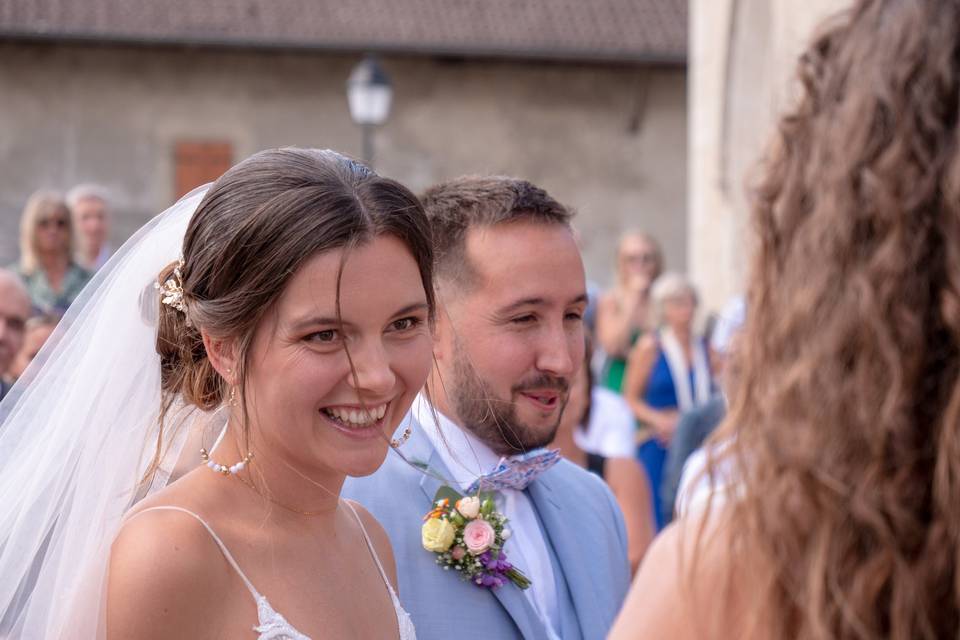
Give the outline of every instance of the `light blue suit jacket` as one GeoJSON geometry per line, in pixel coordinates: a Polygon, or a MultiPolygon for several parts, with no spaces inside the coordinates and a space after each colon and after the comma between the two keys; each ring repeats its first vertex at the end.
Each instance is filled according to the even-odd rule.
{"type": "MultiPolygon", "coordinates": [[[[422,516],[428,512],[441,481],[407,464],[393,452],[382,467],[372,477],[347,479],[341,495],[364,505],[387,530],[397,559],[400,599],[415,623],[419,640],[524,638],[528,640],[548,640],[544,626],[522,591],[510,583],[492,591],[461,580],[459,573],[442,570],[435,562],[435,556],[421,547],[422,516]]],[[[526,489],[537,514],[555,574],[561,623],[560,636],[565,640],[599,640],[605,638],[629,588],[630,575],[623,518],[611,492],[599,478],[562,459],[526,489]]],[[[410,461],[425,463],[444,478],[452,478],[426,434],[413,418],[409,418],[413,433],[402,450],[410,461]]]]}

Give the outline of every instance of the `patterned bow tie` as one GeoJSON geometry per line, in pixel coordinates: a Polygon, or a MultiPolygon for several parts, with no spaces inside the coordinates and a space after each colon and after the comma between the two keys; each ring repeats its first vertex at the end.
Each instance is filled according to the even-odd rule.
{"type": "Polygon", "coordinates": [[[483,475],[466,490],[468,495],[481,491],[523,490],[538,477],[557,463],[561,457],[558,449],[550,451],[538,450],[509,459],[502,459],[496,469],[489,473],[483,475]]]}

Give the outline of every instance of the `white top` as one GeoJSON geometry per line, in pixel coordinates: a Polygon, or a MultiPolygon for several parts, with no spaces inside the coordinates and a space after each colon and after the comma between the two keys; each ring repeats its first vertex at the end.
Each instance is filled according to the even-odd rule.
{"type": "MultiPolygon", "coordinates": [[[[274,610],[266,598],[258,592],[243,572],[223,542],[209,525],[198,515],[186,509],[173,506],[159,506],[145,509],[134,516],[154,510],[169,510],[182,512],[198,520],[207,530],[229,563],[239,575],[255,600],[258,611],[258,625],[251,628],[258,633],[258,640],[311,640],[310,638],[293,627],[282,615],[274,610]]],[[[354,507],[348,501],[340,501],[350,508],[357,520],[369,550],[388,589],[397,615],[400,640],[416,640],[415,628],[408,614],[402,607],[396,594],[385,572],[362,522],[354,507]]]]}
{"type": "Polygon", "coordinates": [[[610,458],[628,457],[633,458],[636,450],[635,425],[633,414],[626,400],[619,394],[600,386],[595,386],[591,391],[591,404],[589,425],[584,429],[577,428],[574,432],[574,440],[578,447],[588,452],[610,458]]]}
{"type": "MultiPolygon", "coordinates": [[[[508,527],[512,534],[504,549],[510,561],[532,581],[531,587],[523,592],[535,611],[540,617],[551,640],[559,640],[560,617],[553,568],[531,499],[524,491],[504,490],[496,493],[495,502],[498,509],[509,520],[508,527]]],[[[493,471],[503,459],[467,430],[462,429],[446,416],[436,411],[440,424],[437,425],[427,400],[421,395],[414,401],[411,412],[421,425],[452,476],[448,480],[464,492],[480,475],[493,471]],[[441,439],[437,426],[444,433],[441,439]]]]}
{"type": "MultiPolygon", "coordinates": [[[[676,496],[676,505],[675,509],[678,519],[692,513],[699,513],[709,504],[714,508],[724,504],[729,498],[731,493],[737,490],[731,460],[721,460],[719,465],[715,466],[711,476],[707,467],[707,450],[701,446],[691,454],[684,463],[676,496]]],[[[715,445],[713,455],[718,456],[727,445],[727,441],[721,441],[715,445]]]]}
{"type": "Polygon", "coordinates": [[[711,347],[720,354],[726,354],[734,335],[743,328],[746,317],[746,303],[743,295],[736,295],[728,301],[719,315],[711,335],[711,347]]]}

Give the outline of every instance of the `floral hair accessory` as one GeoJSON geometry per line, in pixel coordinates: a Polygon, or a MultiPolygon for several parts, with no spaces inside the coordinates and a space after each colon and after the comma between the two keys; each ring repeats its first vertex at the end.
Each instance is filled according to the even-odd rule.
{"type": "Polygon", "coordinates": [[[161,284],[158,279],[154,284],[154,288],[160,291],[161,298],[161,302],[174,308],[182,313],[186,314],[186,307],[183,294],[182,282],[183,282],[181,270],[184,265],[184,261],[182,257],[177,260],[177,265],[169,278],[161,284]]]}
{"type": "Polygon", "coordinates": [[[508,561],[502,546],[512,533],[506,528],[507,518],[495,510],[492,494],[482,492],[471,496],[462,496],[448,486],[443,486],[437,491],[431,511],[424,516],[421,533],[423,548],[436,555],[436,563],[446,570],[452,569],[460,573],[463,580],[467,580],[478,586],[493,589],[501,586],[509,581],[522,589],[530,588],[531,581],[508,561]]]}

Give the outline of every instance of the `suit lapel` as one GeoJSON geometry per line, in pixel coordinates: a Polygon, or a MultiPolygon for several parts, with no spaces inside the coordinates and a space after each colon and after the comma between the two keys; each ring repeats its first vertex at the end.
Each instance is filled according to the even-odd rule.
{"type": "MultiPolygon", "coordinates": [[[[426,463],[428,471],[423,474],[419,484],[425,497],[423,514],[428,512],[438,489],[446,483],[440,478],[451,479],[450,473],[439,454],[433,447],[422,426],[415,420],[411,420],[412,431],[411,444],[416,440],[416,444],[409,454],[409,461],[418,465],[426,463]]],[[[543,625],[526,596],[519,588],[512,584],[506,584],[499,588],[489,590],[493,598],[503,607],[522,633],[524,640],[548,640],[543,625]]],[[[450,571],[450,580],[460,580],[459,576],[450,571]]]]}
{"type": "MultiPolygon", "coordinates": [[[[510,583],[492,590],[493,596],[498,600],[514,621],[526,640],[537,639],[547,640],[548,637],[543,623],[537,615],[527,597],[520,588],[510,583]]],[[[531,588],[536,588],[535,582],[531,588]]]]}
{"type": "Polygon", "coordinates": [[[554,568],[562,572],[575,609],[573,613],[579,624],[582,637],[590,637],[589,630],[598,628],[592,614],[596,608],[595,594],[598,586],[591,583],[592,572],[584,570],[585,563],[589,563],[589,558],[584,556],[584,541],[592,538],[583,530],[589,523],[573,523],[564,518],[563,510],[557,498],[563,492],[556,486],[555,475],[547,472],[532,483],[527,490],[540,517],[544,532],[554,550],[558,566],[554,568]]]}

